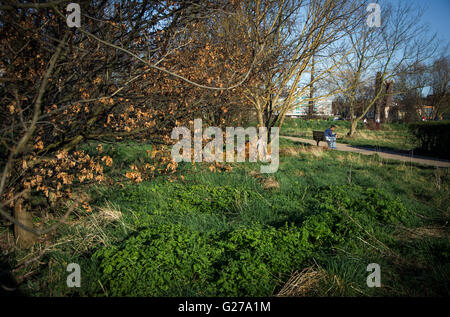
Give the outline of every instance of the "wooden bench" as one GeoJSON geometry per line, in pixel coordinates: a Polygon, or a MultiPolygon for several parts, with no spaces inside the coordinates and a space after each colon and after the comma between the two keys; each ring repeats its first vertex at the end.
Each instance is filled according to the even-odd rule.
{"type": "Polygon", "coordinates": [[[326,141],[325,138],[324,131],[313,131],[313,139],[317,142],[317,146],[319,146],[319,142],[322,141],[326,141]]]}

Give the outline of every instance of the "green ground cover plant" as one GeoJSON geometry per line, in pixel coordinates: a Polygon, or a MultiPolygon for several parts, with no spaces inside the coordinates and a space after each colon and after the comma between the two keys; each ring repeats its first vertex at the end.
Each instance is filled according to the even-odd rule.
{"type": "MultiPolygon", "coordinates": [[[[296,272],[307,268],[323,276],[304,294],[311,296],[445,296],[449,291],[448,240],[449,170],[385,160],[377,156],[366,157],[358,154],[331,151],[282,139],[280,143],[280,167],[276,174],[259,174],[259,163],[233,163],[230,172],[211,171],[206,164],[182,163],[174,174],[158,176],[137,184],[118,177],[126,171],[125,164],[120,171],[109,170],[118,184],[90,187],[86,189],[91,197],[92,213],[80,210],[31,256],[38,255],[40,260],[18,267],[24,254],[12,250],[9,262],[19,275],[25,276],[18,290],[26,295],[69,296],[270,296],[278,294],[296,272]],[[66,287],[67,263],[79,263],[82,270],[82,284],[80,289],[66,287]],[[379,263],[382,271],[382,288],[368,288],[366,284],[368,263],[379,263]],[[264,187],[267,181],[279,183],[277,187],[264,187]]],[[[127,152],[129,164],[139,164],[148,145],[133,145],[128,153],[129,144],[116,143],[109,153],[113,158],[127,152]]]]}

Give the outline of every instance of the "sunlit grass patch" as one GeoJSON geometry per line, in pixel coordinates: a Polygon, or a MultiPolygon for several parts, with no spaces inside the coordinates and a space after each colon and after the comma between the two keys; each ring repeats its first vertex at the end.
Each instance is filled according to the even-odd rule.
{"type": "MultiPolygon", "coordinates": [[[[21,289],[31,295],[103,295],[172,296],[176,295],[197,296],[270,296],[278,294],[285,296],[384,296],[421,294],[407,290],[425,278],[429,279],[426,294],[443,295],[446,289],[444,264],[448,247],[447,238],[427,231],[414,231],[420,238],[403,240],[398,238],[399,226],[410,229],[444,227],[447,220],[449,171],[385,160],[379,157],[332,151],[287,140],[280,140],[280,169],[274,174],[261,174],[259,163],[232,163],[229,171],[210,170],[210,164],[181,163],[172,174],[159,176],[139,183],[123,180],[90,188],[92,213],[78,212],[33,254],[42,257],[22,272],[21,289]],[[87,281],[79,290],[68,290],[64,283],[67,273],[64,268],[71,262],[80,263],[87,281]],[[365,284],[367,263],[380,263],[384,277],[382,289],[368,289],[365,284]],[[418,255],[422,269],[432,267],[433,271],[420,270],[414,282],[408,282],[407,275],[416,269],[412,254],[418,255]],[[192,254],[207,257],[196,262],[192,254]],[[173,254],[180,254],[183,258],[178,263],[173,254]],[[304,288],[295,288],[296,282],[301,281],[304,288]],[[146,272],[147,262],[153,265],[146,272]],[[41,271],[40,277],[32,274],[41,271]]],[[[131,163],[146,151],[145,147],[128,158],[131,163]]],[[[16,255],[21,264],[31,259],[16,255]]]]}
{"type": "Polygon", "coordinates": [[[288,119],[282,128],[281,135],[301,137],[312,139],[313,131],[316,130],[323,131],[328,128],[333,124],[337,126],[335,131],[338,135],[337,143],[344,143],[356,146],[384,148],[394,150],[408,151],[414,148],[415,144],[415,138],[409,133],[407,124],[388,123],[382,125],[380,130],[368,130],[362,122],[359,123],[355,134],[351,138],[346,135],[350,129],[350,121],[344,121],[316,120],[294,119],[288,119]]]}

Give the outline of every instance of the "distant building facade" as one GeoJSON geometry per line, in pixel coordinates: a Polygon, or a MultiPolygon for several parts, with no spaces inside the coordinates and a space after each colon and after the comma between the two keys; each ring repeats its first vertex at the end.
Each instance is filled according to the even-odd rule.
{"type": "MultiPolygon", "coordinates": [[[[293,104],[291,108],[286,114],[287,117],[304,117],[309,115],[309,89],[306,89],[302,95],[297,97],[293,104]]],[[[328,98],[318,99],[313,101],[314,105],[313,110],[313,116],[332,116],[332,100],[328,98]]],[[[282,101],[285,99],[285,95],[279,100],[282,101]]]]}

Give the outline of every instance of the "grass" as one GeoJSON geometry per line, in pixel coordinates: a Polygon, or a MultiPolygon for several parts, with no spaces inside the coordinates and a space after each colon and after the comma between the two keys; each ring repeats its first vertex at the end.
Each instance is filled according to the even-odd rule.
{"type": "MultiPolygon", "coordinates": [[[[107,171],[117,185],[97,185],[86,188],[94,210],[89,213],[79,210],[71,216],[68,222],[28,252],[4,247],[2,266],[13,275],[18,284],[17,292],[32,296],[106,296],[125,295],[150,296],[447,296],[449,292],[449,242],[448,235],[450,174],[448,169],[439,169],[383,159],[376,155],[370,156],[326,150],[283,139],[280,143],[280,167],[276,174],[260,175],[258,163],[234,163],[228,173],[219,168],[211,170],[209,164],[181,164],[174,174],[157,176],[137,184],[125,181],[122,176],[130,164],[144,164],[152,161],[143,155],[152,147],[147,145],[127,144],[102,145],[117,165],[107,171]],[[368,288],[366,267],[369,263],[378,263],[381,268],[382,288],[368,288]],[[80,288],[67,288],[68,263],[79,263],[82,271],[80,288]]],[[[11,231],[2,228],[0,241],[11,239],[11,231]]]]}
{"type": "Polygon", "coordinates": [[[414,138],[410,135],[406,124],[396,123],[382,124],[380,130],[371,130],[365,127],[362,122],[359,123],[355,135],[351,138],[346,135],[350,129],[350,121],[309,120],[288,118],[282,128],[281,135],[302,137],[312,139],[312,130],[319,130],[323,131],[333,124],[337,126],[335,131],[338,135],[337,143],[343,143],[361,147],[378,148],[400,151],[409,151],[415,148],[415,144],[414,138]]]}

